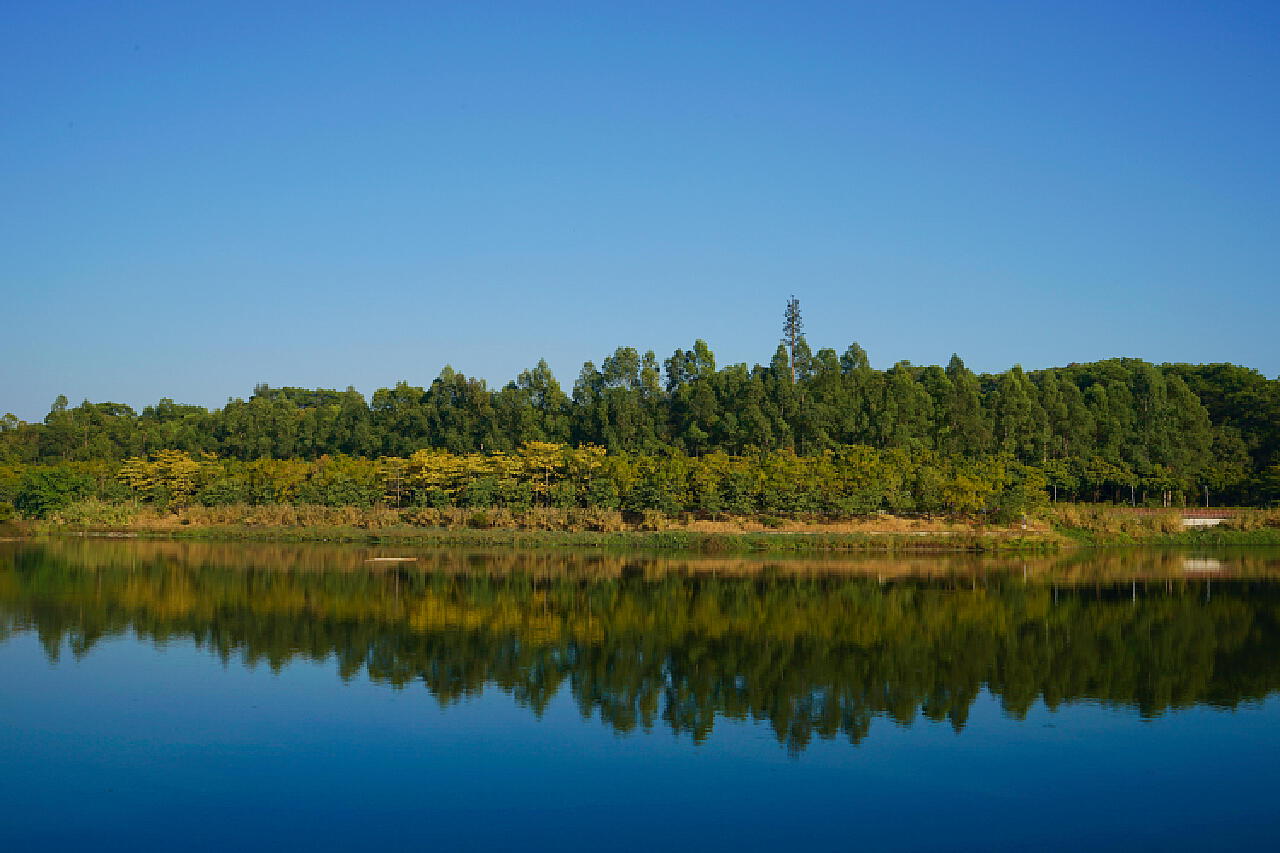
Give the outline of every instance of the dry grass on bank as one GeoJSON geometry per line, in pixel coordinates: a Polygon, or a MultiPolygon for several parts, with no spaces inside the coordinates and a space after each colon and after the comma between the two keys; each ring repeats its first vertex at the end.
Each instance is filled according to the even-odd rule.
{"type": "Polygon", "coordinates": [[[1177,509],[1154,513],[1133,513],[1126,509],[1107,505],[1073,504],[1062,503],[1054,505],[1052,513],[1053,522],[1060,528],[1082,531],[1099,536],[1109,536],[1142,537],[1157,534],[1174,534],[1184,531],[1181,514],[1177,509]]]}
{"type": "MultiPolygon", "coordinates": [[[[1183,523],[1183,512],[1178,509],[1137,513],[1129,508],[1107,505],[1075,504],[1054,504],[1050,512],[1050,517],[1056,527],[1063,530],[1080,531],[1099,537],[1127,537],[1133,539],[1154,536],[1186,533],[1188,529],[1183,523]]],[[[1222,531],[1250,531],[1280,528],[1280,510],[1254,509],[1234,509],[1215,529],[1222,531]]]]}
{"type": "MultiPolygon", "coordinates": [[[[960,536],[991,529],[964,521],[932,517],[909,518],[878,514],[864,518],[836,520],[780,518],[771,516],[702,518],[689,514],[670,517],[655,511],[627,513],[612,510],[537,508],[522,510],[507,509],[346,507],[276,505],[262,506],[239,504],[212,507],[192,506],[169,511],[138,503],[114,504],[88,498],[51,515],[47,522],[51,527],[165,532],[196,528],[347,528],[371,531],[408,528],[459,530],[515,530],[561,532],[686,532],[704,534],[803,534],[922,535],[960,536]]],[[[1048,533],[1049,525],[1041,520],[1009,528],[1020,533],[1048,533]]]]}
{"type": "Polygon", "coordinates": [[[1254,510],[1241,513],[1226,520],[1222,525],[1224,529],[1248,531],[1270,528],[1280,528],[1280,509],[1271,509],[1267,510],[1254,510]]]}
{"type": "Polygon", "coordinates": [[[349,507],[332,507],[312,505],[257,505],[235,504],[214,507],[194,506],[165,511],[149,505],[114,504],[89,498],[50,515],[48,520],[53,526],[161,531],[185,528],[233,527],[242,528],[345,528],[374,531],[396,528],[491,529],[505,528],[527,530],[612,532],[635,529],[648,530],[664,529],[663,519],[656,514],[645,514],[629,519],[619,512],[595,510],[561,510],[540,508],[518,511],[503,509],[349,507]]]}

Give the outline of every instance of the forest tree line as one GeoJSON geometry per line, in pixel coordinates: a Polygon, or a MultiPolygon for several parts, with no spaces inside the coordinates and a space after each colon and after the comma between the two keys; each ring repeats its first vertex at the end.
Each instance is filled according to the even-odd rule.
{"type": "MultiPolygon", "coordinates": [[[[678,478],[688,468],[737,466],[757,473],[780,459],[868,461],[903,470],[922,467],[982,478],[985,469],[1007,482],[1038,482],[1048,499],[1149,504],[1268,504],[1280,499],[1280,381],[1234,364],[1154,364],[1135,359],[1117,359],[1028,372],[1016,367],[999,374],[975,374],[956,356],[944,367],[899,363],[884,371],[872,368],[862,347],[812,352],[801,334],[791,347],[780,345],[769,365],[718,364],[703,340],[660,362],[654,353],[621,346],[598,366],[588,361],[567,393],[543,360],[498,390],[447,366],[427,388],[402,382],[366,397],[356,391],[261,386],[215,410],[163,400],[138,412],[125,404],[57,401],[41,423],[25,423],[10,415],[0,421],[0,465],[8,467],[10,482],[38,467],[83,471],[130,459],[154,461],[160,451],[182,451],[193,459],[216,457],[225,467],[262,461],[384,460],[372,500],[386,500],[387,469],[428,450],[470,460],[478,490],[499,491],[504,477],[484,472],[479,457],[517,456],[538,445],[598,449],[629,464],[671,469],[678,478]]],[[[625,487],[595,498],[580,481],[570,502],[625,503],[625,487]]],[[[467,501],[465,483],[408,499],[467,501]]],[[[880,499],[856,501],[861,509],[901,509],[889,483],[880,499]]],[[[733,503],[731,487],[716,486],[733,503]]]]}

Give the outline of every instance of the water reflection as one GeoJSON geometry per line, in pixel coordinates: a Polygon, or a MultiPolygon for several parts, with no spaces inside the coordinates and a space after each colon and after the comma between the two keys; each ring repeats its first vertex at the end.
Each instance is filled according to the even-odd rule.
{"type": "Polygon", "coordinates": [[[389,552],[363,548],[61,540],[44,544],[0,543],[0,640],[16,632],[36,631],[50,659],[86,655],[104,638],[132,633],[154,642],[188,638],[229,662],[280,668],[297,658],[333,661],[342,679],[365,672],[371,680],[399,687],[422,685],[441,704],[497,687],[538,715],[560,691],[568,691],[583,711],[621,732],[662,725],[701,742],[722,717],[765,721],[789,750],[802,751],[814,736],[862,741],[878,716],[906,725],[921,717],[962,729],[983,687],[999,698],[1008,716],[1021,719],[1035,702],[1097,701],[1148,716],[1199,704],[1227,708],[1261,700],[1280,686],[1280,551],[1096,551],[1056,558],[854,558],[815,560],[667,557],[548,551],[473,553],[449,551],[389,552]],[[411,563],[368,562],[389,554],[416,557],[411,563]]]}

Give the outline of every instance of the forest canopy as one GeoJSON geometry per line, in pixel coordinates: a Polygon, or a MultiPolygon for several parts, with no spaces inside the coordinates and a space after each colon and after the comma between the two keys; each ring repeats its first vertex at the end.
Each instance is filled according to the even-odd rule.
{"type": "MultiPolygon", "coordinates": [[[[498,389],[448,366],[426,387],[402,381],[367,398],[357,391],[263,386],[214,410],[165,398],[139,412],[124,404],[56,401],[42,423],[26,423],[8,414],[0,423],[0,501],[13,502],[32,476],[59,477],[69,463],[112,463],[115,471],[127,460],[155,461],[163,450],[231,464],[268,460],[408,460],[428,450],[471,459],[524,453],[541,443],[572,451],[592,448],[636,467],[665,467],[681,478],[713,457],[748,471],[746,478],[790,455],[811,468],[823,459],[867,472],[925,466],[1035,484],[1050,499],[1132,502],[1268,504],[1280,499],[1280,381],[1234,364],[1157,364],[1126,358],[1031,371],[1016,366],[999,374],[975,374],[955,355],[946,366],[898,363],[885,370],[873,369],[860,345],[812,351],[796,325],[767,364],[719,366],[709,346],[700,340],[660,361],[655,354],[621,346],[597,365],[589,360],[567,392],[543,360],[498,389]]],[[[891,497],[860,502],[860,509],[893,508],[891,497]]],[[[618,500],[579,494],[573,500],[618,500]]],[[[386,479],[370,493],[382,499],[386,479]]]]}

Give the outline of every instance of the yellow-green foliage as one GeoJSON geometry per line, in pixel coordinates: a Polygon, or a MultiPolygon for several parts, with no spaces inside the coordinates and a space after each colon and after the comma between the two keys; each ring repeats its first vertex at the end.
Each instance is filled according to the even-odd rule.
{"type": "Polygon", "coordinates": [[[606,457],[604,449],[590,445],[577,448],[555,443],[532,441],[523,444],[514,454],[455,454],[439,449],[424,449],[415,452],[406,460],[385,457],[379,461],[379,468],[388,485],[389,497],[400,498],[404,488],[423,491],[435,490],[456,499],[467,485],[481,478],[492,478],[501,485],[527,484],[535,495],[547,503],[553,485],[569,479],[586,482],[602,467],[606,457]]]}
{"type": "Polygon", "coordinates": [[[197,490],[211,475],[212,456],[196,459],[184,451],[172,450],[160,450],[147,457],[135,457],[127,459],[123,462],[117,476],[139,494],[153,500],[179,506],[188,504],[197,490]]]}
{"type": "MultiPolygon", "coordinates": [[[[93,483],[105,478],[146,504],[170,508],[231,505],[356,507],[360,508],[506,510],[516,515],[536,507],[641,513],[645,529],[661,529],[661,517],[689,513],[705,518],[761,516],[839,520],[879,512],[928,513],[1011,522],[1046,505],[1045,472],[1002,456],[973,459],[851,445],[806,457],[787,450],[736,455],[715,451],[697,457],[684,454],[608,454],[600,447],[529,441],[510,453],[454,453],[441,449],[420,449],[405,457],[383,457],[376,460],[327,455],[314,460],[223,460],[168,450],[126,460],[116,469],[104,468],[100,475],[77,474],[75,498],[91,495],[115,498],[93,483]]],[[[485,517],[472,512],[469,524],[486,525],[485,517]]],[[[69,502],[55,496],[48,502],[61,506],[69,502]]]]}

